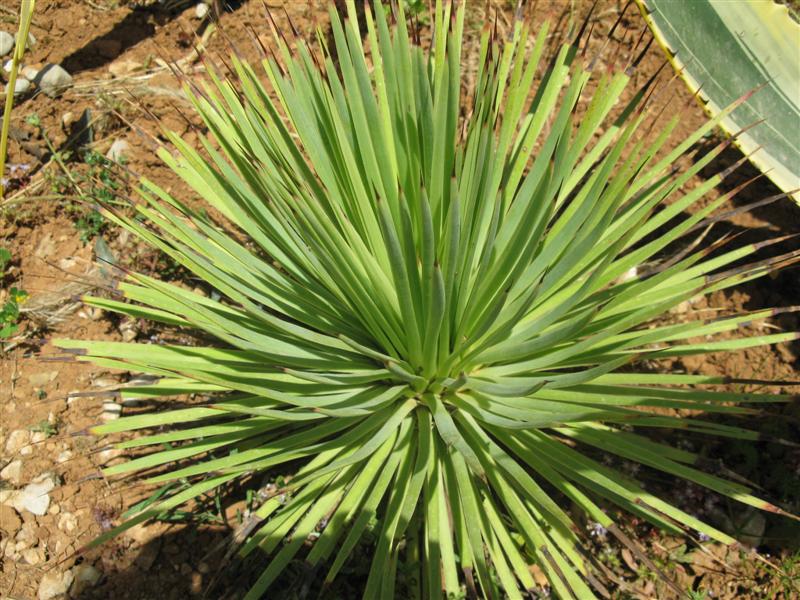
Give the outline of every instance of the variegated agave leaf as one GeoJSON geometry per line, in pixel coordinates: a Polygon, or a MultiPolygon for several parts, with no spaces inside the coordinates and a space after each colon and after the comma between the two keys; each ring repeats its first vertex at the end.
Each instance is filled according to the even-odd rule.
{"type": "Polygon", "coordinates": [[[735,99],[752,90],[759,90],[736,110],[720,121],[720,126],[731,135],[758,122],[758,125],[737,136],[736,143],[755,165],[760,169],[780,188],[800,204],[800,49],[800,24],[790,16],[788,7],[771,1],[694,0],[690,2],[676,2],[672,0],[637,0],[649,26],[692,92],[700,94],[705,108],[713,117],[735,99]]]}

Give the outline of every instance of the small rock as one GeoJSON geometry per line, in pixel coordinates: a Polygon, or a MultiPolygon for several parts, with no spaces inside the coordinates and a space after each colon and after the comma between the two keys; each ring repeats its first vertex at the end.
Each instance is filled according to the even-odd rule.
{"type": "Polygon", "coordinates": [[[200,562],[197,567],[197,571],[202,574],[207,574],[211,571],[209,565],[205,562],[200,562]]]}
{"type": "Polygon", "coordinates": [[[65,450],[60,453],[59,454],[57,458],[57,463],[61,464],[66,462],[70,460],[72,458],[73,454],[70,450],[65,450]]]}
{"type": "Polygon", "coordinates": [[[130,59],[122,59],[113,62],[108,66],[108,70],[111,75],[117,78],[125,77],[140,69],[142,65],[130,59]]]}
{"type": "Polygon", "coordinates": [[[52,371],[48,372],[42,372],[32,375],[28,377],[28,381],[35,387],[41,387],[55,380],[59,374],[58,371],[52,371]]]}
{"type": "Polygon", "coordinates": [[[144,546],[134,561],[139,568],[146,571],[151,568],[158,556],[160,548],[160,544],[155,541],[144,546]]]}
{"type": "Polygon", "coordinates": [[[16,430],[11,432],[7,440],[5,449],[7,454],[13,456],[20,452],[21,449],[29,445],[30,437],[30,432],[26,430],[16,430]]]}
{"type": "Polygon", "coordinates": [[[692,309],[692,305],[690,301],[682,301],[682,302],[670,309],[669,312],[675,314],[682,314],[688,312],[692,309]]]}
{"type": "Polygon", "coordinates": [[[39,73],[35,82],[40,89],[49,97],[54,98],[72,85],[72,76],[64,69],[60,65],[47,64],[39,73]]]}
{"type": "Polygon", "coordinates": [[[90,588],[94,586],[100,581],[102,574],[98,569],[91,565],[83,563],[72,568],[71,571],[73,575],[73,582],[70,590],[70,596],[74,598],[78,598],[90,588]]]}
{"type": "Polygon", "coordinates": [[[76,529],[78,525],[78,521],[76,516],[69,512],[65,512],[59,517],[58,524],[59,529],[68,533],[72,532],[76,529]]]}
{"type": "Polygon", "coordinates": [[[35,565],[39,564],[45,560],[45,556],[44,551],[39,547],[34,548],[29,548],[21,552],[21,558],[29,565],[35,565]]]}
{"type": "Polygon", "coordinates": [[[209,5],[203,2],[199,2],[195,7],[195,18],[203,20],[208,14],[210,9],[209,5]]]}
{"type": "Polygon", "coordinates": [[[168,543],[164,548],[165,552],[169,554],[174,555],[178,554],[180,552],[180,548],[177,544],[173,543],[168,543]]]}
{"type": "MultiPolygon", "coordinates": [[[[14,89],[14,95],[19,96],[23,95],[29,92],[31,88],[31,82],[24,77],[18,76],[15,82],[14,89]]],[[[6,94],[8,93],[8,85],[7,83],[4,89],[6,94]]]]}
{"type": "Polygon", "coordinates": [[[202,593],[203,589],[202,585],[203,583],[203,575],[198,572],[192,572],[190,578],[190,593],[193,595],[198,595],[202,593]]]}
{"type": "Polygon", "coordinates": [[[39,69],[31,66],[24,66],[20,71],[21,75],[30,81],[35,80],[39,73],[39,69]]]}
{"type": "Polygon", "coordinates": [[[77,120],[77,116],[73,112],[67,111],[62,115],[61,120],[61,126],[64,131],[69,131],[71,127],[77,120]]]}
{"type": "Polygon", "coordinates": [[[11,52],[14,46],[14,37],[9,33],[4,31],[0,31],[0,57],[5,56],[11,52]]]}
{"type": "Polygon", "coordinates": [[[138,334],[138,330],[133,320],[128,319],[122,322],[119,326],[119,330],[122,336],[123,342],[131,342],[136,339],[138,334]]]}
{"type": "Polygon", "coordinates": [[[60,512],[60,507],[58,504],[55,504],[51,505],[48,511],[49,515],[58,515],[60,512]]]}
{"type": "MultiPolygon", "coordinates": [[[[109,448],[102,451],[97,454],[97,459],[100,465],[108,466],[108,463],[113,460],[120,457],[123,453],[123,450],[116,448],[109,448]]],[[[106,420],[112,420],[119,417],[118,413],[117,416],[104,418],[106,420]]]]}
{"type": "Polygon", "coordinates": [[[10,59],[5,62],[3,66],[3,70],[7,73],[10,73],[12,69],[13,65],[13,59],[10,59]]]}
{"type": "MultiPolygon", "coordinates": [[[[29,32],[28,34],[26,50],[29,49],[36,44],[37,40],[33,34],[29,32]]],[[[15,45],[19,34],[15,34],[14,37],[14,38],[15,45]]]]}
{"type": "Polygon", "coordinates": [[[34,431],[31,436],[31,444],[38,444],[42,442],[48,438],[48,434],[43,431],[34,431]]]}
{"type": "Polygon", "coordinates": [[[19,551],[32,547],[38,544],[39,540],[36,533],[37,526],[34,520],[30,520],[23,523],[22,527],[15,537],[16,544],[15,545],[16,550],[19,551]]]}
{"type": "Polygon", "coordinates": [[[94,46],[99,55],[106,58],[114,58],[119,55],[122,48],[122,42],[116,39],[100,39],[95,42],[94,46]]]}
{"type": "Polygon", "coordinates": [[[22,460],[17,459],[5,466],[0,472],[0,478],[10,483],[15,486],[21,485],[22,481],[22,460]]]}
{"type": "Polygon", "coordinates": [[[151,545],[160,545],[161,537],[169,527],[167,524],[160,522],[145,524],[140,524],[132,527],[123,535],[140,546],[151,545]]]}
{"type": "Polygon", "coordinates": [[[13,505],[19,512],[26,511],[39,516],[46,514],[50,503],[49,492],[55,488],[56,482],[54,476],[46,473],[39,477],[15,494],[13,498],[13,505]]]}
{"type": "Polygon", "coordinates": [[[3,556],[11,561],[15,561],[20,559],[19,553],[16,552],[14,544],[9,542],[5,546],[3,550],[3,556]]]}
{"type": "Polygon", "coordinates": [[[34,544],[30,541],[26,540],[20,540],[15,543],[15,550],[19,553],[31,547],[34,544]]]}
{"type": "Polygon", "coordinates": [[[118,162],[126,157],[129,149],[129,145],[127,141],[123,139],[117,139],[112,144],[105,156],[110,160],[118,162]]]}
{"type": "MultiPolygon", "coordinates": [[[[34,252],[35,256],[39,258],[43,258],[52,257],[56,251],[56,242],[50,232],[47,232],[37,246],[34,252]]],[[[35,375],[30,377],[36,377],[35,375]]]]}
{"type": "Polygon", "coordinates": [[[4,531],[5,536],[2,537],[12,538],[18,533],[22,526],[22,521],[15,510],[11,507],[2,505],[0,508],[0,531],[4,531]]]}
{"type": "Polygon", "coordinates": [[[122,406],[112,401],[108,401],[103,403],[103,411],[100,418],[104,421],[108,421],[117,419],[121,416],[122,406]]]}
{"type": "Polygon", "coordinates": [[[74,576],[72,572],[68,571],[61,573],[54,571],[48,571],[44,573],[40,582],[37,595],[39,600],[50,600],[59,596],[66,594],[74,580],[74,576]]]}

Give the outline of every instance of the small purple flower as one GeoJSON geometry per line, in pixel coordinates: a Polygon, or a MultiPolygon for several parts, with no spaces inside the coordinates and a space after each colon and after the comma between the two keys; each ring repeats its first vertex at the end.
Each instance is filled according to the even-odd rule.
{"type": "Polygon", "coordinates": [[[706,533],[702,532],[698,532],[698,538],[700,542],[706,542],[710,540],[711,538],[706,533]]]}
{"type": "Polygon", "coordinates": [[[15,176],[21,173],[26,173],[30,169],[30,165],[26,163],[22,163],[18,164],[8,164],[8,169],[11,175],[15,176]]]}
{"type": "Polygon", "coordinates": [[[599,523],[592,523],[589,528],[591,537],[604,538],[609,531],[599,523]]]}

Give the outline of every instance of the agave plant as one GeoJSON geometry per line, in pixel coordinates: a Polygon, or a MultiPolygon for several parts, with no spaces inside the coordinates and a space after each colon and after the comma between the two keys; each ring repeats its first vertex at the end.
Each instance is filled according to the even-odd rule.
{"type": "Polygon", "coordinates": [[[147,470],[150,484],[189,481],[175,493],[165,492],[98,542],[229,483],[283,475],[252,514],[241,556],[260,550],[269,558],[248,598],[259,598],[294,559],[325,569],[330,583],[370,529],[375,541],[364,598],[393,598],[398,571],[405,573],[402,596],[432,598],[460,595],[518,598],[537,587],[529,569],[536,563],[560,598],[587,598],[604,589],[594,561],[581,550],[581,531],[595,522],[647,560],[606,511],[614,505],[675,533],[702,534],[727,544],[731,537],[676,507],[596,458],[600,454],[634,461],[762,509],[781,513],[744,486],[698,469],[699,455],[648,439],[652,428],[669,428],[741,439],[757,439],[757,432],[704,419],[696,413],[753,414],[739,403],[781,401],[782,397],[718,390],[722,377],[652,372],[642,362],[787,341],[794,333],[719,339],[713,337],[775,314],[771,309],[711,320],[659,320],[678,303],[749,280],[796,259],[795,253],[741,266],[754,245],[726,251],[691,244],[668,260],[656,260],[679,240],[714,220],[730,193],[696,206],[725,174],[681,194],[682,185],[723,150],[723,143],[678,175],[671,165],[738,104],[668,151],[665,147],[678,117],[663,125],[651,143],[638,135],[647,119],[644,88],[622,103],[627,74],[593,76],[573,44],[556,51],[534,91],[533,86],[545,48],[546,28],[532,39],[522,19],[505,40],[484,28],[472,95],[461,90],[465,7],[436,2],[430,44],[422,45],[406,26],[401,2],[392,18],[379,2],[366,11],[366,47],[351,1],[347,21],[330,12],[335,54],[324,47],[321,56],[276,34],[277,58],[264,59],[268,88],[255,68],[233,55],[234,82],[209,70],[209,85],[185,89],[216,143],[202,138],[202,153],[172,134],[175,153],[160,151],[164,162],[214,209],[215,219],[144,179],[136,219],[109,209],[107,216],[174,259],[216,291],[208,297],[142,274],[130,273],[118,285],[126,300],[86,298],[93,306],[200,332],[218,343],[206,346],[60,340],[55,343],[100,366],[154,374],[153,383],[123,388],[122,394],[141,398],[199,394],[208,401],[187,408],[129,416],[95,428],[98,435],[148,430],[119,443],[137,456],[105,470],[108,477],[147,470]],[[574,109],[590,87],[594,91],[580,117],[574,109]],[[574,504],[588,519],[575,523],[574,504]]]}

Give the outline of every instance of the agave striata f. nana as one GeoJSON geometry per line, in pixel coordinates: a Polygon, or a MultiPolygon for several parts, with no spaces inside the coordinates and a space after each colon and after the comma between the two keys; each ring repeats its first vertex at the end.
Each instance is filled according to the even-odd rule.
{"type": "Polygon", "coordinates": [[[393,17],[379,2],[367,9],[362,32],[351,1],[347,21],[331,11],[332,49],[319,54],[276,35],[277,58],[265,59],[266,85],[256,68],[232,56],[235,83],[210,71],[211,84],[185,89],[216,143],[203,138],[200,152],[173,134],[174,152],[160,152],[167,165],[214,209],[215,219],[144,180],[136,219],[108,208],[109,217],[170,257],[217,292],[210,298],[141,274],[128,274],[118,286],[125,299],[87,298],[90,305],[199,332],[218,341],[208,347],[59,340],[57,345],[101,366],[157,375],[152,384],[125,388],[122,394],[148,398],[200,393],[208,402],[165,412],[137,414],[95,428],[98,434],[140,431],[118,446],[138,450],[134,459],[105,469],[107,476],[150,470],[152,483],[186,481],[103,536],[102,540],[236,480],[281,473],[283,482],[256,507],[242,555],[265,552],[264,570],[248,597],[259,598],[293,559],[324,567],[331,582],[370,529],[374,546],[364,598],[469,596],[518,598],[537,587],[529,567],[536,563],[561,598],[587,598],[603,592],[601,577],[582,549],[572,506],[636,550],[604,508],[616,505],[669,531],[733,542],[727,534],[682,511],[596,458],[598,452],[639,463],[761,509],[782,512],[741,485],[702,471],[698,455],[648,438],[654,427],[745,439],[758,439],[755,432],[705,419],[695,411],[751,414],[741,403],[780,401],[783,397],[720,390],[721,377],[651,372],[641,362],[794,340],[794,332],[744,338],[714,337],[775,313],[768,310],[712,320],[689,317],[676,323],[658,318],[680,303],[758,277],[797,259],[794,254],[742,265],[755,248],[684,245],[684,251],[659,260],[674,243],[704,227],[732,193],[704,201],[723,173],[684,193],[683,184],[721,153],[724,143],[678,174],[672,165],[735,107],[736,103],[672,149],[666,147],[677,116],[648,137],[639,135],[647,118],[645,89],[621,100],[629,76],[591,73],[575,46],[563,45],[545,67],[546,29],[532,37],[522,19],[502,41],[487,28],[482,33],[474,91],[461,90],[465,5],[436,2],[429,45],[409,33],[400,2],[393,17]],[[398,572],[404,573],[404,591],[395,588],[398,572]]]}

